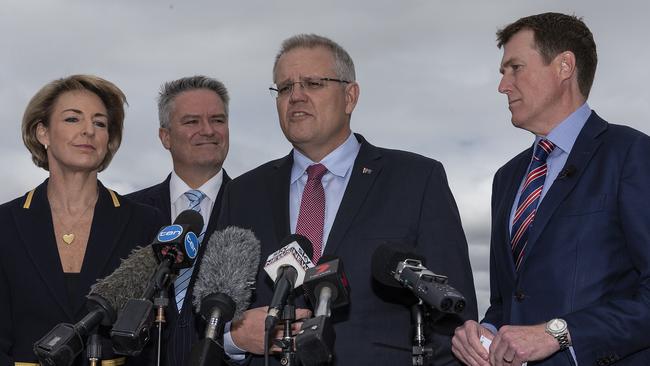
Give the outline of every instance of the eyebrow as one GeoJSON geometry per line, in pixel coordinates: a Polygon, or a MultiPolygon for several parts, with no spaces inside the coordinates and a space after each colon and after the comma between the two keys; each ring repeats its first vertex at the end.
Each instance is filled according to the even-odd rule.
{"type": "MultiPolygon", "coordinates": [[[[203,115],[197,114],[186,114],[181,117],[181,120],[184,120],[190,118],[199,118],[203,115]]],[[[227,115],[224,113],[220,113],[218,114],[213,114],[209,115],[210,118],[217,117],[222,117],[227,118],[227,115]]]]}
{"type": "MultiPolygon", "coordinates": [[[[73,112],[78,114],[82,114],[84,113],[80,110],[72,108],[69,108],[62,111],[63,112],[73,112]]],[[[97,117],[104,117],[108,118],[109,117],[105,114],[101,113],[96,113],[92,116],[97,117]]]]}

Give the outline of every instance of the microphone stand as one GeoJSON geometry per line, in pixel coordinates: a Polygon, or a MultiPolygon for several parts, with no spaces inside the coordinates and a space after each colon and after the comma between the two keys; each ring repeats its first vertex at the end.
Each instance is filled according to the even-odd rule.
{"type": "Polygon", "coordinates": [[[89,361],[89,366],[100,366],[101,362],[102,350],[101,337],[97,334],[97,330],[96,328],[89,337],[87,341],[87,345],[86,354],[89,361]]]}
{"type": "Polygon", "coordinates": [[[167,292],[168,287],[162,286],[162,288],[158,289],[158,293],[154,301],[154,305],[156,306],[156,310],[155,323],[158,330],[157,339],[157,344],[156,365],[159,366],[161,365],[161,358],[162,336],[162,329],[165,322],[166,324],[165,311],[169,303],[169,298],[167,292]]]}
{"type": "Polygon", "coordinates": [[[294,297],[293,294],[290,294],[284,307],[281,319],[284,322],[283,339],[274,341],[278,346],[282,348],[282,357],[280,361],[281,365],[286,366],[293,366],[297,365],[296,361],[295,352],[294,340],[292,336],[292,324],[296,317],[294,297]]]}
{"type": "Polygon", "coordinates": [[[412,366],[422,366],[426,364],[429,359],[433,356],[433,350],[431,346],[425,346],[426,342],[424,330],[424,323],[425,325],[424,317],[425,317],[423,300],[419,299],[418,303],[411,306],[411,314],[414,325],[414,332],[412,352],[412,366]]]}

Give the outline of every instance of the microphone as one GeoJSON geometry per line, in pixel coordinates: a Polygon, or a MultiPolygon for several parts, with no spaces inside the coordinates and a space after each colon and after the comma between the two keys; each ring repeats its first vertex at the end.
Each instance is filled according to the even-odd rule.
{"type": "Polygon", "coordinates": [[[203,228],[204,222],[201,214],[196,211],[188,209],[180,213],[176,218],[173,224],[161,229],[151,246],[156,254],[160,264],[167,259],[171,260],[170,269],[175,270],[192,267],[195,258],[198,252],[199,243],[198,238],[203,228]],[[173,255],[173,259],[167,255],[173,255]]]}
{"type": "Polygon", "coordinates": [[[178,215],[173,224],[161,229],[151,245],[156,258],[159,262],[152,275],[146,276],[149,280],[143,292],[138,296],[134,296],[127,301],[110,331],[114,351],[119,354],[134,356],[139,354],[149,340],[149,332],[154,319],[153,304],[151,300],[156,292],[166,289],[170,284],[170,275],[174,270],[191,267],[198,252],[199,241],[196,233],[200,233],[203,227],[203,217],[195,210],[185,210],[178,215]]]}
{"type": "Polygon", "coordinates": [[[215,232],[207,242],[193,290],[193,304],[196,310],[207,322],[204,339],[198,341],[192,348],[189,365],[195,366],[222,361],[223,357],[223,348],[219,345],[222,341],[223,330],[225,323],[234,319],[240,319],[250,303],[250,298],[260,260],[260,242],[250,230],[234,227],[228,227],[222,231],[215,232]]]}
{"type": "Polygon", "coordinates": [[[322,315],[330,316],[331,310],[345,305],[349,304],[349,284],[343,269],[343,263],[339,258],[335,258],[315,267],[307,269],[304,280],[305,293],[315,310],[315,318],[322,315]]]}
{"type": "Polygon", "coordinates": [[[299,287],[304,282],[305,271],[314,266],[310,259],[313,254],[312,243],[305,237],[298,234],[292,234],[283,240],[281,249],[269,255],[263,268],[275,283],[273,296],[270,303],[268,313],[265,322],[265,330],[271,329],[277,321],[281,312],[286,304],[288,298],[293,289],[299,287]]]}
{"type": "Polygon", "coordinates": [[[333,358],[332,350],[335,342],[335,335],[330,320],[331,310],[349,304],[349,284],[343,269],[343,263],[338,257],[307,270],[304,281],[305,293],[315,310],[315,317],[304,321],[300,331],[295,339],[297,355],[304,366],[328,364],[333,358]]]}
{"type": "Polygon", "coordinates": [[[577,172],[577,168],[573,165],[569,165],[561,170],[558,175],[557,180],[561,180],[566,178],[570,178],[572,176],[577,172]]]}
{"type": "Polygon", "coordinates": [[[71,365],[84,348],[85,341],[94,328],[99,325],[110,326],[115,321],[116,313],[127,302],[128,298],[137,296],[146,288],[146,279],[156,268],[157,262],[151,247],[135,248],[113,273],[93,285],[88,296],[87,307],[90,311],[84,318],[74,325],[65,323],[59,324],[34,344],[34,352],[42,365],[61,366],[71,365]]]}
{"type": "Polygon", "coordinates": [[[395,244],[382,244],[374,251],[372,259],[372,275],[376,280],[385,285],[398,288],[398,284],[412,291],[416,296],[429,305],[442,312],[449,313],[461,313],[465,307],[466,301],[462,294],[448,284],[448,280],[446,276],[436,274],[424,267],[422,257],[409,251],[407,247],[395,244]]]}

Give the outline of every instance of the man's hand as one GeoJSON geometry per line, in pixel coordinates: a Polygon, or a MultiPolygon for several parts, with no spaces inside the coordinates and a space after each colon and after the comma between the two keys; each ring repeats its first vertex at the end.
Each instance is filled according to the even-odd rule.
{"type": "Polygon", "coordinates": [[[550,356],[560,350],[559,342],[552,336],[545,331],[545,324],[530,326],[502,326],[493,341],[490,347],[490,354],[489,358],[491,366],[520,366],[523,362],[540,360],[550,356]]]}
{"type": "Polygon", "coordinates": [[[461,326],[456,329],[452,341],[452,351],[457,358],[467,365],[474,366],[485,366],[489,365],[488,360],[488,352],[481,343],[480,340],[481,335],[491,340],[492,340],[494,336],[489,330],[473,320],[468,320],[461,326]]]}
{"type": "MultiPolygon", "coordinates": [[[[237,347],[253,354],[264,354],[264,327],[265,321],[268,311],[268,307],[260,307],[245,311],[241,319],[232,323],[231,330],[231,334],[233,341],[237,347]]],[[[296,309],[296,320],[299,320],[311,317],[311,311],[307,309],[299,309],[296,309]]],[[[271,334],[271,339],[268,345],[272,345],[272,339],[281,339],[283,328],[278,325],[271,334]]],[[[295,322],[292,326],[292,333],[294,334],[298,332],[303,322],[295,322]]],[[[270,352],[279,352],[280,348],[273,346],[270,352]]]]}

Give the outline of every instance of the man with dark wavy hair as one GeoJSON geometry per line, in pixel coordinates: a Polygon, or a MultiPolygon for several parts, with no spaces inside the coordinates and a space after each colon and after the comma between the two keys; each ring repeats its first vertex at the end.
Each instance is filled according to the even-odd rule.
{"type": "Polygon", "coordinates": [[[596,47],[590,30],[579,17],[555,13],[545,13],[520,19],[497,32],[498,46],[505,48],[500,68],[502,76],[498,91],[506,95],[514,126],[535,134],[534,145],[518,155],[497,171],[494,179],[492,197],[492,225],[490,267],[491,289],[490,305],[481,324],[471,321],[456,329],[452,348],[457,357],[469,365],[518,365],[531,361],[536,365],[650,365],[650,213],[650,137],[629,127],[608,123],[591,110],[587,100],[594,78],[597,61],[596,47]]]}

